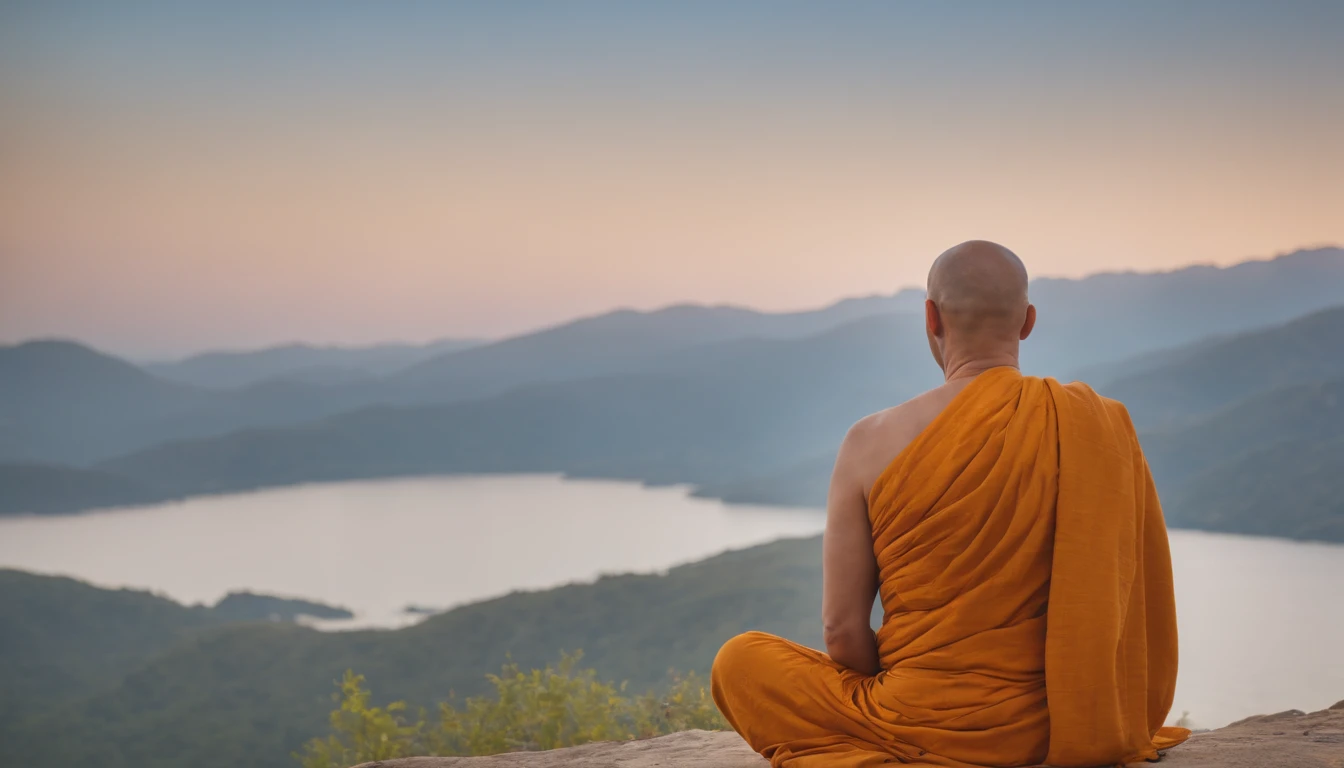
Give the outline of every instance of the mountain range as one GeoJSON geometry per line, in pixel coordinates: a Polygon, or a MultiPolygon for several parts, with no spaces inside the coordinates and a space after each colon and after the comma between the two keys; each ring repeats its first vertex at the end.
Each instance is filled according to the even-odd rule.
{"type": "MultiPolygon", "coordinates": [[[[819,506],[835,448],[848,425],[864,414],[900,401],[940,381],[923,336],[919,294],[851,300],[811,312],[770,314],[732,308],[680,306],[649,313],[621,311],[434,357],[384,377],[328,386],[274,379],[227,391],[166,381],[129,364],[69,343],[34,343],[0,351],[4,463],[0,512],[54,512],[314,481],[440,473],[543,472],[685,484],[727,500],[819,506]]],[[[1296,523],[1258,525],[1243,493],[1208,511],[1208,495],[1186,489],[1221,483],[1217,473],[1275,445],[1331,453],[1334,383],[1344,377],[1344,307],[1317,311],[1312,304],[1344,299],[1344,250],[1320,249],[1224,269],[1198,268],[1150,275],[1102,275],[1075,281],[1037,280],[1031,290],[1042,311],[1038,334],[1024,345],[1027,373],[1088,372],[1099,391],[1127,403],[1149,451],[1173,524],[1301,537],[1337,538],[1329,483],[1319,487],[1295,472],[1258,480],[1263,493],[1294,500],[1299,489],[1316,488],[1296,523]],[[1286,415],[1292,403],[1313,405],[1296,421],[1286,415]],[[1076,313],[1051,326],[1051,311],[1076,313]],[[1196,342],[1187,338],[1212,327],[1217,333],[1196,342]],[[1136,334],[1135,327],[1162,328],[1163,333],[1136,334]]]]}
{"type": "MultiPolygon", "coordinates": [[[[735,339],[791,337],[823,332],[856,318],[885,313],[898,299],[854,299],[811,312],[772,314],[734,308],[678,306],[652,312],[619,311],[493,343],[442,354],[385,377],[371,374],[339,383],[317,384],[279,376],[233,388],[208,387],[168,380],[116,358],[67,341],[36,341],[0,349],[0,460],[83,465],[172,440],[218,435],[249,428],[297,424],[368,406],[457,402],[497,394],[522,386],[643,370],[673,351],[735,339]]],[[[222,377],[233,381],[257,370],[245,355],[211,356],[186,361],[180,365],[195,366],[201,359],[213,365],[236,364],[242,367],[222,377]]]]}
{"type": "MultiPolygon", "coordinates": [[[[1157,482],[1170,526],[1344,542],[1344,456],[1338,437],[1344,434],[1344,307],[1321,311],[1282,325],[1151,354],[1135,360],[1132,368],[1141,372],[1097,384],[1096,389],[1127,404],[1157,482]]],[[[701,486],[696,493],[729,501],[822,507],[835,454],[827,450],[755,476],[748,474],[701,486]]]]}
{"type": "MultiPolygon", "coordinates": [[[[50,513],[308,481],[427,473],[543,471],[694,485],[698,493],[736,501],[815,506],[822,502],[836,444],[851,421],[939,382],[923,336],[917,293],[850,301],[817,312],[774,315],[720,307],[677,307],[650,313],[614,313],[426,359],[384,374],[370,373],[322,384],[284,374],[230,388],[175,380],[74,344],[46,341],[0,351],[0,512],[50,513]]],[[[667,669],[705,671],[722,641],[745,628],[768,631],[819,646],[820,541],[783,540],[653,574],[616,576],[462,606],[405,629],[327,633],[265,618],[335,609],[245,594],[211,607],[187,607],[148,593],[102,589],[68,579],[0,571],[0,765],[144,767],[290,766],[290,753],[325,728],[333,682],[348,668],[367,675],[379,702],[405,698],[415,707],[483,692],[486,675],[510,658],[527,669],[577,648],[604,679],[628,680],[636,691],[662,683],[667,669]]],[[[1344,542],[1344,251],[1311,251],[1238,267],[1033,283],[1042,326],[1025,348],[1027,373],[1080,374],[1131,409],[1171,527],[1344,542]],[[1077,327],[1052,328],[1050,320],[1077,313],[1077,327]]]]}
{"type": "Polygon", "coordinates": [[[399,344],[383,344],[360,347],[320,346],[298,343],[253,350],[226,352],[207,352],[179,360],[143,363],[141,368],[161,378],[183,384],[214,389],[239,388],[275,379],[287,380],[313,384],[342,384],[388,375],[433,358],[481,345],[484,339],[443,339],[423,345],[399,344]]]}

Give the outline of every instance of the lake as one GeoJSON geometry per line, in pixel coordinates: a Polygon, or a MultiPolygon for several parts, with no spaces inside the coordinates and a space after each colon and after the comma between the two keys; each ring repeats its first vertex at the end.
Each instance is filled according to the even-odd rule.
{"type": "MultiPolygon", "coordinates": [[[[99,585],[147,588],[186,603],[213,602],[232,589],[309,598],[350,608],[358,614],[354,622],[326,622],[324,627],[397,626],[417,620],[403,610],[408,604],[440,609],[514,591],[594,579],[604,573],[660,570],[734,548],[821,531],[824,519],[819,511],[735,505],[690,497],[684,488],[530,475],[399,479],[300,486],[63,517],[0,518],[0,566],[79,577],[99,585]]],[[[1181,634],[1181,670],[1173,719],[1187,711],[1197,727],[1216,727],[1248,715],[1292,709],[1320,709],[1344,698],[1344,603],[1336,593],[1344,580],[1344,546],[1173,530],[1171,535],[1181,634]]]]}
{"type": "Polygon", "coordinates": [[[731,549],[820,531],[825,521],[818,511],[730,505],[715,500],[691,498],[683,487],[645,487],[637,483],[567,479],[551,475],[433,477],[308,485],[188,499],[180,502],[56,517],[0,518],[0,566],[75,576],[100,585],[148,588],[184,603],[213,603],[228,592],[245,589],[283,596],[308,598],[349,608],[357,614],[355,622],[319,622],[323,628],[392,627],[420,619],[402,610],[409,605],[441,609],[507,593],[593,579],[605,573],[660,570],[731,549]]]}

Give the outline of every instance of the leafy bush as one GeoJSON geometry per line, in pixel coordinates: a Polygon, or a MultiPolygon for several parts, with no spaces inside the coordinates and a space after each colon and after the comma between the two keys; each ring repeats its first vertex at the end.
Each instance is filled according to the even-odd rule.
{"type": "Polygon", "coordinates": [[[329,720],[333,733],[325,739],[313,739],[305,747],[305,754],[296,756],[306,768],[339,768],[369,761],[417,755],[423,751],[424,714],[414,723],[408,724],[403,714],[406,707],[405,702],[395,702],[384,708],[370,707],[371,692],[363,687],[364,677],[347,670],[334,697],[339,703],[339,707],[330,713],[329,720]]]}
{"type": "Polygon", "coordinates": [[[693,674],[673,675],[665,691],[627,697],[626,686],[599,681],[594,670],[580,667],[582,653],[563,654],[557,664],[525,672],[515,664],[506,664],[498,675],[487,675],[495,695],[468,698],[458,707],[452,701],[440,704],[437,727],[429,729],[423,711],[415,722],[407,721],[405,702],[395,702],[384,708],[371,707],[363,676],[347,671],[334,697],[340,704],[330,715],[332,733],[324,739],[312,739],[296,757],[306,768],[341,768],[362,762],[414,755],[485,755],[505,752],[552,749],[591,742],[643,738],[691,729],[727,729],[703,679],[693,674]]]}

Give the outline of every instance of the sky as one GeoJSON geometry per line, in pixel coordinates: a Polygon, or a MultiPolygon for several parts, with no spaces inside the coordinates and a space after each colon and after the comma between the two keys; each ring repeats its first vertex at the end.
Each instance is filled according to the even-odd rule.
{"type": "Polygon", "coordinates": [[[0,344],[38,337],[69,337],[139,359],[294,341],[352,344],[504,335],[618,307],[650,308],[687,301],[787,310],[921,284],[932,257],[962,239],[991,238],[1014,248],[1036,275],[1079,276],[1100,271],[1169,269],[1193,263],[1228,264],[1344,239],[1344,2],[787,2],[177,3],[0,2],[0,344]]]}

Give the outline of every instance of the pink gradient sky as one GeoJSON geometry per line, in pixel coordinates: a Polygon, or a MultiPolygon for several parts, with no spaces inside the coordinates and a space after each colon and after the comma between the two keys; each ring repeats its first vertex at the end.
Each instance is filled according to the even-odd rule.
{"type": "Polygon", "coordinates": [[[298,340],[345,343],[500,335],[620,306],[647,308],[688,300],[790,310],[921,283],[930,258],[954,242],[979,236],[1014,247],[1037,275],[1078,275],[1113,269],[1164,269],[1196,262],[1231,263],[1315,244],[1344,242],[1344,53],[1328,43],[1344,30],[1337,4],[1223,6],[1188,3],[1183,14],[1143,3],[1120,17],[1039,2],[1034,24],[978,4],[973,18],[857,5],[838,17],[718,11],[694,3],[673,18],[582,4],[560,19],[547,6],[513,5],[511,14],[439,9],[422,18],[344,8],[315,23],[297,24],[293,14],[243,5],[222,20],[157,9],[144,18],[92,18],[39,6],[0,14],[0,186],[0,342],[59,335],[139,358],[298,340]]]}

